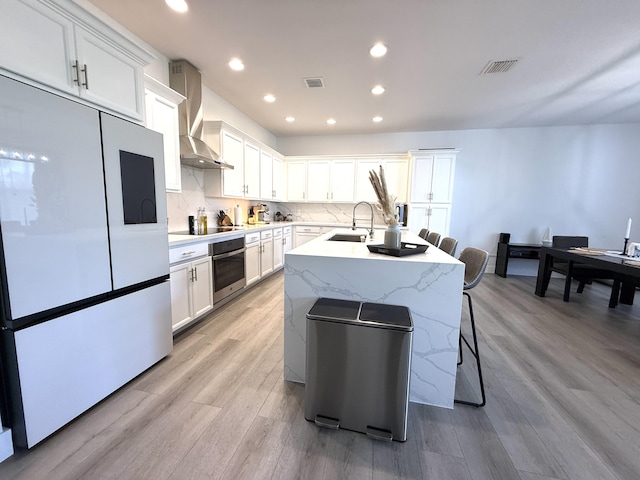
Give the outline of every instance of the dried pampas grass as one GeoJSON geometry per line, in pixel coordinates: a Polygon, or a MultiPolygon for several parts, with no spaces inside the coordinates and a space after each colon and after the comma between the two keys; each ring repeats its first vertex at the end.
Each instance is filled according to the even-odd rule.
{"type": "Polygon", "coordinates": [[[379,166],[380,175],[379,175],[373,170],[369,170],[369,178],[378,199],[378,206],[387,225],[398,225],[398,220],[395,209],[396,195],[390,195],[387,189],[383,166],[379,166]]]}

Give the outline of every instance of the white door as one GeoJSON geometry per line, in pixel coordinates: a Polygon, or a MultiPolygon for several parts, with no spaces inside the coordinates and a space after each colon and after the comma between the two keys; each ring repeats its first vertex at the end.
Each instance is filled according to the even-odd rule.
{"type": "Polygon", "coordinates": [[[272,198],[275,200],[283,200],[285,197],[284,184],[285,186],[284,177],[283,160],[274,156],[273,159],[273,189],[272,198]]]}
{"type": "Polygon", "coordinates": [[[262,151],[260,153],[260,198],[266,200],[270,200],[274,198],[273,183],[273,158],[268,152],[262,151]]]}
{"type": "Polygon", "coordinates": [[[289,161],[286,163],[287,167],[287,201],[306,201],[306,161],[289,161]]]}
{"type": "Polygon", "coordinates": [[[244,179],[245,185],[244,191],[245,193],[243,197],[256,199],[260,197],[260,152],[258,148],[248,143],[244,143],[244,179]]]}
{"type": "Polygon", "coordinates": [[[233,165],[234,169],[227,169],[223,170],[223,195],[239,198],[244,197],[244,173],[243,168],[244,164],[243,155],[243,143],[242,139],[222,130],[221,135],[221,154],[225,162],[233,165]]]}
{"type": "Polygon", "coordinates": [[[355,162],[352,160],[336,160],[331,162],[331,200],[337,202],[351,202],[354,200],[355,178],[355,162]]]}
{"type": "Polygon", "coordinates": [[[284,238],[282,234],[282,228],[278,229],[274,229],[273,242],[273,270],[279,269],[283,264],[284,238]]]}
{"type": "Polygon", "coordinates": [[[260,263],[260,251],[261,247],[260,242],[258,242],[246,246],[245,259],[245,276],[247,285],[249,285],[260,279],[261,268],[260,263]]]}
{"type": "Polygon", "coordinates": [[[114,290],[167,275],[169,270],[167,214],[163,158],[164,150],[161,134],[107,114],[101,112],[102,137],[107,195],[112,273],[114,290]]]}
{"type": "Polygon", "coordinates": [[[198,317],[209,310],[213,309],[213,282],[211,257],[204,258],[191,262],[193,273],[193,280],[191,284],[192,290],[192,313],[194,318],[198,317]]]}
{"type": "Polygon", "coordinates": [[[358,202],[362,201],[377,202],[377,198],[370,182],[369,175],[370,170],[375,170],[378,174],[380,162],[377,160],[357,160],[356,177],[356,192],[354,201],[358,202]]]}
{"type": "Polygon", "coordinates": [[[307,201],[325,202],[330,201],[330,161],[309,161],[307,165],[307,178],[309,179],[307,189],[307,201]]]}
{"type": "Polygon", "coordinates": [[[192,313],[192,301],[191,297],[192,291],[191,287],[192,279],[191,265],[189,262],[170,267],[171,304],[172,320],[172,326],[174,330],[187,323],[193,318],[192,313]]]}
{"type": "Polygon", "coordinates": [[[10,79],[0,76],[0,146],[10,146],[7,152],[0,155],[0,220],[11,315],[14,319],[111,291],[111,279],[99,118],[98,111],[10,79]]]}
{"type": "Polygon", "coordinates": [[[430,202],[432,199],[432,181],[433,173],[434,157],[432,156],[418,157],[414,158],[413,172],[411,194],[411,202],[430,202]]]}
{"type": "Polygon", "coordinates": [[[408,161],[405,159],[399,159],[395,160],[387,159],[384,163],[384,169],[388,191],[392,194],[396,196],[396,202],[401,203],[406,202],[407,196],[408,172],[408,161]]]}
{"type": "Polygon", "coordinates": [[[432,201],[435,202],[448,203],[452,202],[453,185],[455,162],[455,155],[436,155],[433,166],[432,187],[433,196],[432,201]]]}
{"type": "Polygon", "coordinates": [[[144,96],[143,70],[138,63],[100,38],[80,27],[75,26],[76,49],[80,70],[80,95],[88,100],[112,110],[122,113],[136,120],[143,120],[144,96]]]}
{"type": "Polygon", "coordinates": [[[430,204],[429,229],[430,231],[434,231],[441,234],[442,237],[449,235],[450,210],[451,206],[448,204],[430,204]]]}
{"type": "Polygon", "coordinates": [[[36,1],[23,2],[15,1],[2,1],[2,16],[4,20],[0,29],[0,65],[4,68],[73,95],[78,95],[78,85],[74,83],[75,75],[71,66],[75,59],[75,47],[72,21],[36,1]]]}
{"type": "Polygon", "coordinates": [[[273,262],[274,258],[273,251],[273,239],[267,240],[261,240],[261,276],[267,275],[273,271],[273,262]]]}

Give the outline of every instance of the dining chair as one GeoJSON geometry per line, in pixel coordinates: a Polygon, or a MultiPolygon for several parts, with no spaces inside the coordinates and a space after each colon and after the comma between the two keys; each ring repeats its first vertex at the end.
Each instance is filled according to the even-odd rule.
{"type": "MultiPolygon", "coordinates": [[[[588,265],[580,264],[562,260],[554,259],[550,269],[549,273],[545,279],[545,286],[549,286],[548,285],[552,271],[565,276],[565,283],[563,297],[564,302],[568,302],[570,297],[571,284],[574,279],[579,282],[576,292],[582,293],[586,284],[591,282],[595,279],[612,279],[616,280],[617,276],[613,272],[588,265]]],[[[552,236],[552,248],[567,249],[589,246],[589,240],[587,236],[552,236]]],[[[613,294],[609,304],[613,303],[613,294]]]]}
{"type": "Polygon", "coordinates": [[[429,233],[426,239],[427,241],[428,242],[437,247],[439,246],[439,244],[441,236],[439,233],[433,232],[429,232],[429,233]]]}
{"type": "Polygon", "coordinates": [[[422,238],[426,240],[428,235],[429,235],[429,230],[426,228],[422,228],[419,233],[418,235],[422,238]]]}
{"type": "Polygon", "coordinates": [[[451,256],[455,256],[455,251],[457,247],[458,242],[456,239],[449,237],[444,237],[440,242],[438,248],[451,256]]]}
{"type": "Polygon", "coordinates": [[[477,286],[485,273],[489,258],[488,252],[474,247],[466,247],[460,255],[459,260],[465,264],[465,269],[463,291],[463,296],[467,296],[473,343],[473,348],[462,333],[462,325],[461,325],[459,337],[459,360],[458,365],[463,364],[462,345],[463,340],[476,360],[476,363],[481,396],[481,403],[464,400],[454,399],[455,403],[463,404],[478,407],[483,407],[486,403],[486,398],[479,354],[476,328],[471,296],[468,291],[477,286]]]}

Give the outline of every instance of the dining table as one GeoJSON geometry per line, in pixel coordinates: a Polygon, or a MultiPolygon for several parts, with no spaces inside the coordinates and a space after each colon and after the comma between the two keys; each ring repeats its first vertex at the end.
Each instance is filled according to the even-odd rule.
{"type": "Polygon", "coordinates": [[[609,308],[615,308],[618,303],[632,305],[634,300],[635,290],[640,284],[640,258],[627,256],[615,251],[603,249],[585,247],[566,249],[547,247],[542,247],[540,251],[540,258],[535,290],[537,296],[544,297],[548,286],[548,279],[551,273],[551,269],[554,259],[568,262],[568,272],[565,289],[571,288],[571,271],[574,264],[580,264],[589,265],[599,269],[612,272],[613,284],[609,304],[609,308]]]}

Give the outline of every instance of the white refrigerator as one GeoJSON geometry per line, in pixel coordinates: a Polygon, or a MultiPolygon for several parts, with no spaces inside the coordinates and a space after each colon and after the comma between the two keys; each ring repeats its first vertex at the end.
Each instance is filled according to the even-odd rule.
{"type": "Polygon", "coordinates": [[[167,225],[162,136],[146,128],[0,75],[0,272],[2,324],[0,350],[3,424],[12,429],[14,446],[32,447],[170,353],[172,348],[167,225]]]}

